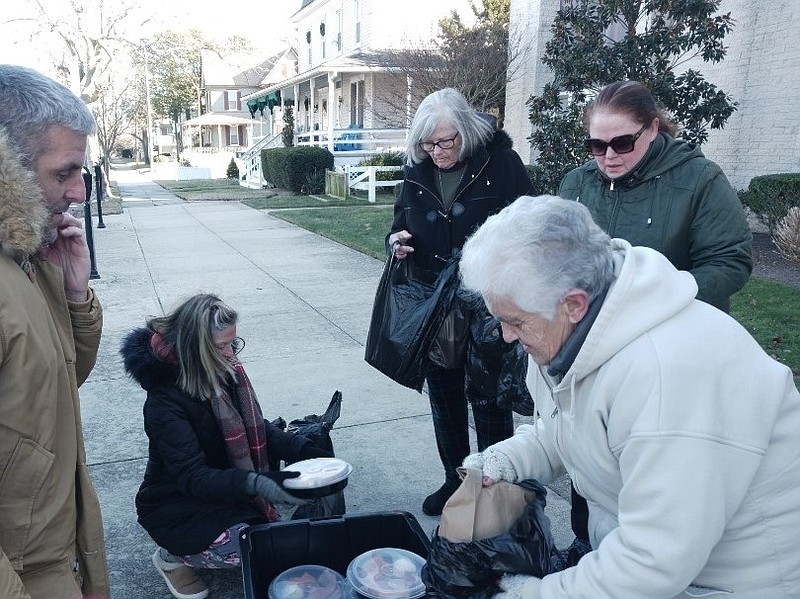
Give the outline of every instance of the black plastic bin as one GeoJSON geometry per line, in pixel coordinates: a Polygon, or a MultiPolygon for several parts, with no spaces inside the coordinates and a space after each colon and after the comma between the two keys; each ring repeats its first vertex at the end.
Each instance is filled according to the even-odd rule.
{"type": "Polygon", "coordinates": [[[267,599],[269,583],[283,571],[295,566],[311,564],[329,567],[346,576],[347,567],[354,558],[368,550],[385,547],[393,547],[411,551],[427,559],[430,545],[430,541],[413,515],[407,512],[356,513],[326,518],[304,519],[251,526],[244,530],[240,539],[245,599],[267,599]]]}

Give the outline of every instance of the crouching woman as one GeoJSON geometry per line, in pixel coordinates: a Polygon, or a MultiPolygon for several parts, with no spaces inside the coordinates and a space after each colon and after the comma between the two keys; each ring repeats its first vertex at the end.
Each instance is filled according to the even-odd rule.
{"type": "Polygon", "coordinates": [[[129,333],[121,348],[127,373],[148,392],[144,407],[144,425],[149,444],[147,468],[136,498],[138,521],[159,546],[151,559],[174,597],[181,599],[204,599],[209,591],[194,568],[235,568],[240,567],[239,532],[250,524],[274,522],[281,518],[275,503],[297,504],[306,503],[285,491],[281,482],[297,473],[269,471],[268,458],[292,461],[324,456],[306,437],[289,434],[264,420],[253,389],[241,363],[236,357],[244,342],[237,336],[237,313],[212,294],[198,294],[185,301],[170,314],[150,319],[145,326],[129,333]]]}

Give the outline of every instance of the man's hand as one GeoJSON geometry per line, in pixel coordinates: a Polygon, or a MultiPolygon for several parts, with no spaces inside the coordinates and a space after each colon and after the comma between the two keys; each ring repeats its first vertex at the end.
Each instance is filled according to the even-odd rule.
{"type": "Polygon", "coordinates": [[[78,302],[86,301],[88,294],[88,284],[91,268],[89,248],[85,236],[81,221],[67,212],[51,216],[58,232],[56,240],[50,245],[43,248],[41,254],[47,261],[61,268],[63,272],[66,297],[69,301],[78,302]]]}

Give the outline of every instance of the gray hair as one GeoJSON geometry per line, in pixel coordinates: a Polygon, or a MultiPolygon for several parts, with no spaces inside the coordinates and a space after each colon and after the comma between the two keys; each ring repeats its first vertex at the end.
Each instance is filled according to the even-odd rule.
{"type": "Polygon", "coordinates": [[[24,166],[31,167],[38,153],[44,149],[44,138],[50,127],[57,125],[86,136],[92,135],[96,129],[96,124],[91,112],[83,101],[63,85],[32,69],[16,65],[0,64],[0,126],[4,127],[15,144],[24,153],[20,158],[24,166]]]}
{"type": "Polygon", "coordinates": [[[587,208],[577,202],[550,196],[522,196],[485,222],[465,243],[460,264],[462,282],[467,290],[479,293],[489,305],[497,299],[509,300],[522,310],[552,320],[558,304],[571,289],[583,289],[592,301],[609,286],[614,277],[613,257],[610,237],[594,222],[587,208]]]}
{"type": "Polygon", "coordinates": [[[446,88],[431,93],[424,98],[417,109],[410,128],[407,145],[406,160],[409,166],[420,163],[428,158],[429,154],[419,147],[419,143],[430,136],[436,128],[442,125],[451,125],[457,132],[462,141],[458,160],[462,161],[472,155],[479,146],[484,145],[491,139],[494,131],[490,123],[472,108],[462,94],[454,88],[446,88]]]}
{"type": "Polygon", "coordinates": [[[215,294],[197,294],[184,301],[171,313],[165,316],[152,318],[146,323],[149,329],[160,334],[168,346],[173,349],[180,374],[178,384],[182,390],[190,395],[204,399],[220,395],[225,379],[234,374],[231,363],[221,355],[214,342],[213,335],[236,323],[239,317],[236,311],[222,302],[215,294]]]}

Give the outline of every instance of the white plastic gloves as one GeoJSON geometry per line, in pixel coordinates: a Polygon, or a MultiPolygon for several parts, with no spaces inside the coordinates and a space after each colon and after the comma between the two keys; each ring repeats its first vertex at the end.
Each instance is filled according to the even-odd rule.
{"type": "Polygon", "coordinates": [[[499,584],[501,591],[493,596],[493,599],[536,599],[540,597],[541,585],[541,579],[533,576],[525,575],[505,575],[500,579],[499,584]]]}
{"type": "Polygon", "coordinates": [[[482,452],[469,455],[463,460],[463,466],[467,468],[482,470],[484,476],[489,478],[496,482],[501,480],[513,483],[517,481],[517,474],[511,460],[504,454],[491,446],[482,452]]]}

